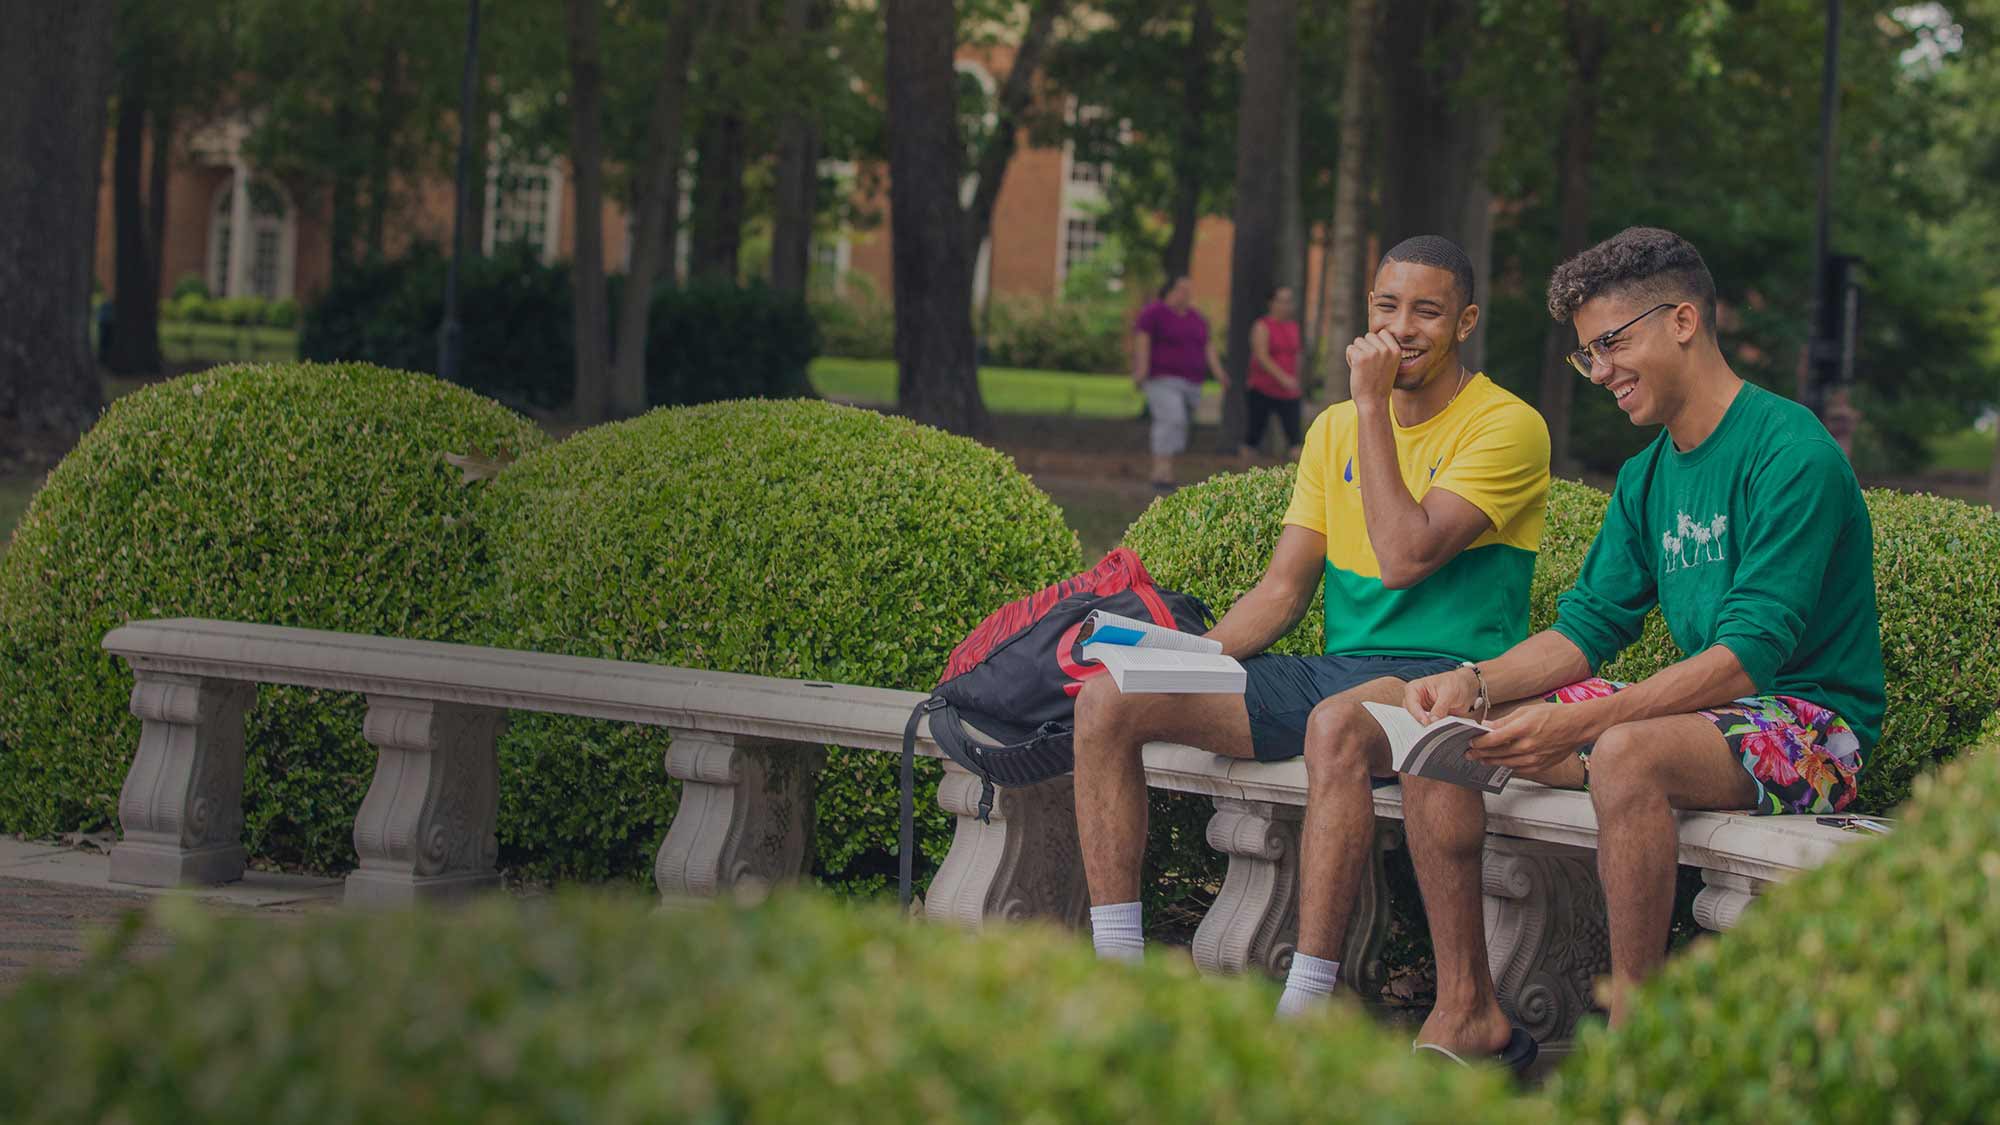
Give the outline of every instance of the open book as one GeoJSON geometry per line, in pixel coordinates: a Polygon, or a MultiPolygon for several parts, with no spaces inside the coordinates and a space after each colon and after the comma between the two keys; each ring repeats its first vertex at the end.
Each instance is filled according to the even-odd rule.
{"type": "Polygon", "coordinates": [[[1513,771],[1509,768],[1480,763],[1466,756],[1468,744],[1491,727],[1462,717],[1446,717],[1426,726],[1402,707],[1365,701],[1362,705],[1383,728],[1390,741],[1392,765],[1398,772],[1442,781],[1492,793],[1502,792],[1513,771]]]}
{"type": "Polygon", "coordinates": [[[1100,610],[1087,614],[1078,633],[1077,654],[1080,660],[1097,662],[1106,668],[1121,691],[1144,693],[1243,693],[1246,679],[1241,663],[1223,654],[1221,643],[1207,638],[1100,610]]]}

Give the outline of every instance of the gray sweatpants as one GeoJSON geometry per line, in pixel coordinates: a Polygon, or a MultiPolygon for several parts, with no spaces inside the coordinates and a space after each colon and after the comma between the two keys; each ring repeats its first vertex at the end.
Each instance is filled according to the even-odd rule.
{"type": "Polygon", "coordinates": [[[1173,456],[1185,451],[1201,393],[1201,384],[1173,376],[1152,376],[1145,382],[1145,392],[1151,418],[1150,449],[1155,456],[1173,456]]]}

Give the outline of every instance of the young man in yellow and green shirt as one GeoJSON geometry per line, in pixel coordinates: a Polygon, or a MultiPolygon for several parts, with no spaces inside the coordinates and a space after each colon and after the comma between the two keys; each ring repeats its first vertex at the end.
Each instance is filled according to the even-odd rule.
{"type": "Polygon", "coordinates": [[[1370,295],[1369,332],[1347,348],[1353,399],[1324,411],[1308,432],[1283,532],[1264,577],[1207,634],[1244,662],[1249,681],[1244,695],[1126,695],[1106,677],[1087,679],[1076,705],[1076,804],[1092,910],[1093,941],[1105,956],[1136,956],[1142,946],[1138,888],[1147,814],[1141,747],[1155,738],[1192,744],[1222,755],[1271,761],[1305,755],[1310,785],[1303,831],[1300,942],[1281,1012],[1296,1011],[1332,991],[1340,947],[1374,833],[1371,777],[1390,774],[1387,742],[1359,702],[1400,702],[1406,681],[1496,655],[1527,636],[1528,587],[1544,521],[1549,451],[1546,427],[1533,408],[1460,362],[1460,347],[1479,321],[1470,263],[1450,240],[1423,235],[1387,252],[1370,295]],[[1310,658],[1260,654],[1303,619],[1315,596],[1325,599],[1326,655],[1310,658]]]}

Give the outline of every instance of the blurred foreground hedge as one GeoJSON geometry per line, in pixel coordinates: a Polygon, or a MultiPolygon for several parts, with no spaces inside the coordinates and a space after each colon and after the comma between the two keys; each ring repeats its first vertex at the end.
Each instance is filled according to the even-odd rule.
{"type": "Polygon", "coordinates": [[[288,925],[175,913],[173,949],[137,963],[110,954],[76,973],[27,983],[0,1004],[0,1120],[20,1123],[95,1121],[508,1122],[1059,1122],[1293,1122],[1328,1118],[1365,1122],[1540,1121],[1494,1071],[1464,1071],[1410,1053],[1406,1036],[1387,1034],[1347,1006],[1294,1026],[1273,1021],[1274,988],[1258,980],[1200,980],[1185,960],[1156,958],[1137,968],[1099,963],[1077,937],[1032,927],[1004,927],[980,937],[905,920],[888,908],[851,908],[799,893],[748,912],[718,906],[660,914],[648,900],[569,897],[537,904],[492,899],[465,910],[392,916],[339,913],[288,925]]]}

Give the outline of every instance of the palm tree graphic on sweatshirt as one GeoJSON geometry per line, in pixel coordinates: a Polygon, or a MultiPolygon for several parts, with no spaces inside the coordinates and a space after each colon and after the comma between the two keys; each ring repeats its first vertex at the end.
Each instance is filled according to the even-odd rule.
{"type": "Polygon", "coordinates": [[[1728,522],[1727,515],[1718,513],[1705,522],[1697,521],[1684,512],[1677,512],[1675,530],[1662,533],[1661,542],[1664,564],[1663,573],[1671,573],[1712,562],[1720,562],[1726,558],[1724,543],[1728,522]]]}

